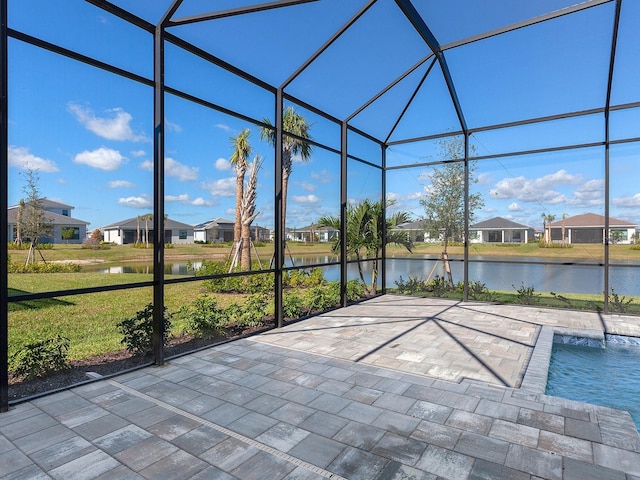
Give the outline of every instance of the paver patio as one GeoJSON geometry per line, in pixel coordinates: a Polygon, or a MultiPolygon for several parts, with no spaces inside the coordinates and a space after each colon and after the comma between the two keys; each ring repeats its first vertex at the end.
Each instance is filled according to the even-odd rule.
{"type": "Polygon", "coordinates": [[[11,479],[53,478],[248,479],[468,479],[640,479],[640,438],[628,413],[543,395],[548,358],[555,329],[640,336],[640,318],[514,306],[480,304],[387,295],[274,330],[171,360],[164,367],[150,367],[20,404],[0,416],[0,477],[11,479]]]}

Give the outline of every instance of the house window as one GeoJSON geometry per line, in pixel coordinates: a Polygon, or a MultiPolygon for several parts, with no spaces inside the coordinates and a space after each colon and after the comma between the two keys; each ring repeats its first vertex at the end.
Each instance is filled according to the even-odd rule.
{"type": "Polygon", "coordinates": [[[62,227],[61,230],[61,235],[63,240],[79,240],[80,238],[80,231],[79,227],[62,227]]]}
{"type": "Polygon", "coordinates": [[[62,211],[62,215],[65,216],[70,216],[69,214],[69,210],[67,209],[63,209],[62,211]]]}
{"type": "Polygon", "coordinates": [[[512,238],[514,242],[520,242],[521,240],[521,231],[514,231],[513,234],[512,238]]]}
{"type": "Polygon", "coordinates": [[[186,240],[187,238],[187,231],[185,230],[180,230],[179,233],[179,239],[182,240],[186,240]]]}

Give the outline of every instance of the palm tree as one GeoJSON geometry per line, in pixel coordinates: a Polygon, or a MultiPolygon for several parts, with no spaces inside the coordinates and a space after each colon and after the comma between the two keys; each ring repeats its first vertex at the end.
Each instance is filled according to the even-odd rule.
{"type": "Polygon", "coordinates": [[[141,244],[140,228],[140,224],[142,216],[138,214],[137,219],[137,235],[135,245],[138,245],[140,242],[141,244]]]}
{"type": "Polygon", "coordinates": [[[563,213],[562,216],[562,246],[564,247],[566,246],[565,235],[565,221],[568,216],[568,214],[567,213],[563,213]]]}
{"type": "Polygon", "coordinates": [[[555,215],[542,213],[541,216],[543,220],[543,228],[544,240],[544,244],[547,245],[551,243],[551,223],[556,219],[555,215]]]}
{"type": "Polygon", "coordinates": [[[153,219],[153,215],[150,213],[143,215],[142,218],[145,222],[145,237],[146,247],[148,250],[149,246],[149,221],[153,219]]]}
{"type": "MultiPolygon", "coordinates": [[[[309,142],[311,139],[309,132],[311,126],[304,117],[296,112],[293,107],[289,106],[285,110],[283,114],[283,131],[293,135],[283,134],[282,159],[282,222],[281,237],[285,239],[286,210],[288,183],[292,168],[293,155],[298,155],[303,162],[308,161],[311,156],[312,146],[309,142]]],[[[260,137],[268,142],[272,146],[276,144],[275,132],[273,128],[262,127],[260,131],[260,137]]],[[[269,127],[271,126],[269,118],[262,121],[269,127]]]]}
{"type": "Polygon", "coordinates": [[[262,161],[257,155],[254,159],[248,183],[242,199],[241,212],[241,221],[242,227],[241,244],[242,244],[240,265],[243,270],[251,270],[251,256],[250,251],[251,243],[250,228],[253,221],[258,215],[255,211],[255,203],[257,196],[257,177],[262,161]]]}
{"type": "MultiPolygon", "coordinates": [[[[413,243],[406,233],[395,229],[398,225],[410,221],[409,213],[401,211],[395,213],[385,220],[383,214],[383,206],[382,201],[373,202],[367,199],[354,206],[349,206],[347,210],[346,243],[347,257],[354,256],[358,263],[358,271],[361,281],[370,295],[377,294],[377,283],[379,268],[379,258],[382,254],[383,240],[383,230],[386,226],[386,237],[383,244],[394,244],[404,246],[410,253],[413,248],[413,243]],[[360,260],[372,258],[371,286],[367,287],[360,260]]],[[[323,216],[317,222],[318,227],[328,226],[340,230],[340,219],[336,216],[323,216]]],[[[333,253],[339,253],[342,239],[338,236],[334,240],[332,247],[333,253]]],[[[391,206],[392,202],[388,202],[386,206],[391,206]]]]}
{"type": "Polygon", "coordinates": [[[231,141],[233,152],[229,160],[231,164],[235,166],[236,174],[236,200],[235,209],[234,232],[234,243],[237,248],[242,237],[242,217],[241,206],[243,197],[244,185],[244,179],[247,167],[247,159],[250,154],[252,149],[249,142],[249,138],[251,131],[248,129],[244,129],[235,137],[230,137],[229,140],[231,141]]]}

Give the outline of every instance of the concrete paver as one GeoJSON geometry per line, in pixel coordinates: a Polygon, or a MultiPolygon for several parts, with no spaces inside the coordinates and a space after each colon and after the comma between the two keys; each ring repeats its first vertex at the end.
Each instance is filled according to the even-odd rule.
{"type": "Polygon", "coordinates": [[[169,361],[166,366],[146,368],[20,404],[0,416],[0,475],[4,478],[158,478],[307,480],[320,478],[382,480],[406,478],[425,479],[631,479],[640,477],[640,438],[628,413],[544,395],[546,372],[554,329],[640,335],[639,318],[499,305],[478,304],[386,295],[256,336],[221,345],[169,361]]]}

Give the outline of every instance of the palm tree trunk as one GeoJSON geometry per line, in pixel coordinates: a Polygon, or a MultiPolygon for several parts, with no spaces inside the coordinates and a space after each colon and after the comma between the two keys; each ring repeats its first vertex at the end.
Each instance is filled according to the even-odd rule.
{"type": "Polygon", "coordinates": [[[241,258],[240,262],[242,270],[247,271],[251,270],[251,255],[250,248],[251,244],[250,231],[250,225],[246,225],[242,224],[241,250],[241,258]]]}
{"type": "Polygon", "coordinates": [[[285,255],[286,233],[286,220],[287,198],[287,191],[288,187],[289,171],[285,168],[283,169],[282,184],[282,226],[281,230],[282,240],[282,254],[283,262],[285,255]]]}
{"type": "Polygon", "coordinates": [[[243,196],[244,184],[244,173],[237,169],[236,184],[236,201],[235,210],[234,233],[234,242],[236,246],[242,237],[241,212],[241,204],[243,196]]]}

